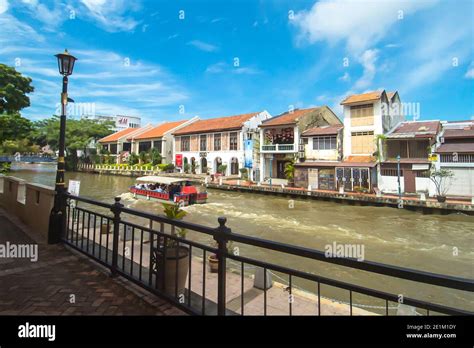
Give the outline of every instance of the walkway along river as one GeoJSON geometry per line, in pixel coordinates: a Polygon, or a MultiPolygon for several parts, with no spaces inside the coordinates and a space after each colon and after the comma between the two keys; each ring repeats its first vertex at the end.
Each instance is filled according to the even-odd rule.
{"type": "MultiPolygon", "coordinates": [[[[267,195],[223,191],[210,189],[208,204],[185,207],[188,213],[185,220],[210,226],[217,226],[217,216],[227,216],[227,224],[235,232],[295,245],[322,250],[333,243],[363,246],[365,260],[369,260],[431,272],[474,279],[474,217],[461,214],[437,215],[426,215],[401,209],[366,206],[352,206],[324,201],[291,199],[267,195]]],[[[243,247],[239,250],[240,255],[250,256],[343,281],[419,299],[474,311],[474,295],[465,292],[424,285],[371,274],[321,262],[314,262],[295,257],[287,257],[275,252],[263,252],[257,248],[243,247]]],[[[81,180],[81,196],[88,197],[111,203],[114,197],[119,195],[126,206],[150,212],[162,213],[162,207],[159,203],[135,199],[126,191],[135,179],[127,177],[79,173],[67,173],[66,179],[81,180]]],[[[15,170],[10,174],[33,182],[54,186],[54,173],[49,166],[34,165],[35,171],[15,170]]],[[[323,296],[348,302],[348,293],[325,285],[321,290],[323,296]]],[[[383,302],[360,295],[353,298],[354,303],[384,306],[383,302]]],[[[212,243],[208,237],[190,233],[187,238],[212,243]]],[[[313,286],[301,280],[294,283],[301,288],[314,292],[313,286]]],[[[284,282],[276,274],[274,280],[284,282]]]]}

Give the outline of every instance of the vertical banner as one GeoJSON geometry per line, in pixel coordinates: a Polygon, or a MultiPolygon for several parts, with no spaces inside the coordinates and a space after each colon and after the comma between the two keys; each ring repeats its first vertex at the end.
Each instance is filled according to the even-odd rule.
{"type": "Polygon", "coordinates": [[[182,167],[183,163],[183,155],[181,154],[176,154],[175,159],[175,166],[178,167],[182,167]]]}
{"type": "Polygon", "coordinates": [[[244,143],[244,166],[247,168],[252,168],[253,166],[253,140],[245,140],[244,143]]]}

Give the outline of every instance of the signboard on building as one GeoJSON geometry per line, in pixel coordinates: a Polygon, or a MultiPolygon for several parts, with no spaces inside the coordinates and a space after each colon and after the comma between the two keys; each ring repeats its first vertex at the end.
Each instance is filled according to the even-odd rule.
{"type": "Polygon", "coordinates": [[[438,159],[438,155],[436,154],[430,154],[428,159],[430,160],[428,161],[436,162],[438,159]]]}
{"type": "Polygon", "coordinates": [[[68,190],[71,195],[75,196],[79,196],[80,190],[80,181],[74,180],[69,180],[68,190]]]}
{"type": "Polygon", "coordinates": [[[128,127],[129,122],[129,118],[127,117],[122,116],[118,116],[116,119],[116,127],[128,127]]]}
{"type": "Polygon", "coordinates": [[[245,140],[244,143],[244,167],[248,168],[252,168],[253,166],[253,140],[245,140]]]}
{"type": "Polygon", "coordinates": [[[182,167],[183,163],[183,155],[181,154],[176,154],[175,159],[175,166],[178,167],[182,167]]]}

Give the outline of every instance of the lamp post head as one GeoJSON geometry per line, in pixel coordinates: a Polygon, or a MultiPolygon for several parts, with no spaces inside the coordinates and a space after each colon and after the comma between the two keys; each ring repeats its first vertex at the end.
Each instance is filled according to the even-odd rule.
{"type": "Polygon", "coordinates": [[[77,59],[77,58],[71,55],[66,49],[64,53],[60,53],[55,55],[57,57],[58,61],[58,67],[60,74],[64,76],[68,76],[72,74],[74,66],[74,64],[77,59]]]}

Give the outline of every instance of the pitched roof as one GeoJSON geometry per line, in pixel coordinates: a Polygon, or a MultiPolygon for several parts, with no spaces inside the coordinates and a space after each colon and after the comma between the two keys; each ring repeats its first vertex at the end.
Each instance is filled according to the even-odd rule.
{"type": "Polygon", "coordinates": [[[173,133],[175,135],[182,135],[199,133],[214,132],[238,129],[242,127],[244,122],[245,122],[261,112],[254,112],[245,114],[231,116],[216,118],[209,119],[199,120],[191,124],[180,129],[173,133]]]}
{"type": "Polygon", "coordinates": [[[474,126],[470,126],[472,127],[467,127],[460,129],[446,129],[444,132],[443,137],[446,138],[474,138],[474,126]]]}
{"type": "Polygon", "coordinates": [[[303,136],[307,136],[324,135],[328,135],[337,134],[342,127],[343,129],[343,125],[336,125],[334,126],[330,126],[314,127],[306,130],[300,135],[303,136]]]}
{"type": "Polygon", "coordinates": [[[158,138],[162,137],[165,133],[177,127],[186,122],[187,122],[187,120],[183,120],[181,121],[169,122],[163,123],[133,138],[136,140],[150,139],[154,138],[158,138]]]}
{"type": "Polygon", "coordinates": [[[138,130],[140,128],[127,128],[123,130],[122,130],[107,136],[99,140],[99,143],[112,142],[117,141],[124,136],[125,136],[130,133],[138,130]]]}
{"type": "Polygon", "coordinates": [[[316,108],[301,109],[297,109],[291,112],[286,112],[265,121],[259,126],[263,127],[270,126],[289,125],[294,124],[298,121],[299,117],[300,117],[308,113],[316,110],[322,108],[320,107],[314,107],[316,108]]]}
{"type": "Polygon", "coordinates": [[[369,92],[361,94],[356,94],[348,96],[339,104],[344,105],[356,103],[373,101],[378,100],[381,98],[383,93],[385,92],[390,101],[397,92],[386,92],[383,90],[381,91],[377,91],[369,92]]]}
{"type": "Polygon", "coordinates": [[[386,136],[389,138],[410,138],[414,137],[418,138],[422,137],[429,138],[434,137],[438,132],[440,128],[440,121],[407,121],[401,123],[393,130],[386,136]]]}
{"type": "Polygon", "coordinates": [[[435,152],[438,153],[453,153],[457,152],[458,153],[474,153],[474,143],[445,143],[438,147],[435,152]]]}

